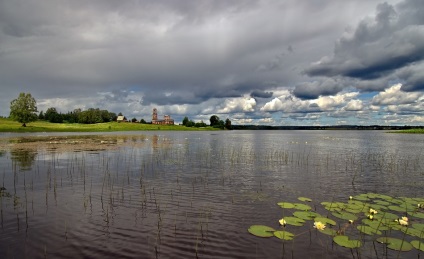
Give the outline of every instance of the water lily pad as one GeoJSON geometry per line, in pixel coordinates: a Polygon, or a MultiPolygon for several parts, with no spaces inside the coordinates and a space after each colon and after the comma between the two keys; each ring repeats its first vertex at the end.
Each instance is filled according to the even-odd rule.
{"type": "Polygon", "coordinates": [[[410,242],[412,246],[416,249],[421,251],[424,252],[424,243],[417,240],[412,241],[410,242]]]}
{"type": "Polygon", "coordinates": [[[417,207],[415,203],[411,204],[413,203],[403,202],[405,203],[399,204],[399,207],[404,208],[404,211],[411,212],[415,211],[416,207],[417,207]]]}
{"type": "Polygon", "coordinates": [[[322,217],[317,217],[313,219],[315,220],[313,221],[318,222],[322,222],[322,223],[331,225],[335,226],[336,224],[337,223],[333,220],[328,218],[322,217]]]}
{"type": "Polygon", "coordinates": [[[286,224],[296,226],[303,226],[303,223],[305,223],[305,220],[295,217],[285,217],[283,218],[286,222],[286,224]]]}
{"type": "Polygon", "coordinates": [[[289,209],[293,208],[296,206],[292,203],[284,202],[278,202],[277,204],[282,208],[289,209]]]}
{"type": "Polygon", "coordinates": [[[399,218],[399,216],[395,214],[388,212],[382,212],[384,213],[379,213],[373,216],[377,219],[385,219],[394,220],[399,218]]]}
{"type": "Polygon", "coordinates": [[[306,211],[308,211],[312,209],[309,205],[298,203],[294,203],[295,209],[306,211]]]}
{"type": "Polygon", "coordinates": [[[276,231],[272,234],[274,234],[274,236],[280,239],[285,240],[292,240],[294,236],[295,235],[291,233],[286,231],[276,231]]]}
{"type": "Polygon", "coordinates": [[[384,222],[377,220],[363,219],[362,222],[367,225],[377,230],[383,231],[388,230],[390,229],[382,223],[384,222]]]}
{"type": "Polygon", "coordinates": [[[332,236],[336,236],[337,235],[337,231],[331,228],[326,227],[324,230],[317,230],[321,233],[332,236]]]}
{"type": "Polygon", "coordinates": [[[399,212],[407,212],[406,208],[404,208],[399,206],[391,205],[392,206],[388,206],[388,209],[399,212]]]}
{"type": "Polygon", "coordinates": [[[252,225],[248,230],[248,232],[256,236],[261,237],[270,237],[274,236],[274,233],[276,230],[270,227],[262,225],[252,225]]]}
{"type": "Polygon", "coordinates": [[[383,200],[390,201],[394,198],[393,197],[386,195],[380,194],[376,194],[375,197],[383,200]]]}
{"type": "Polygon", "coordinates": [[[298,200],[305,202],[312,202],[312,199],[304,197],[298,197],[298,200]]]}
{"type": "Polygon", "coordinates": [[[424,219],[424,213],[418,212],[408,212],[408,215],[418,218],[424,219]]]}
{"type": "Polygon", "coordinates": [[[334,242],[339,245],[343,247],[350,248],[357,248],[361,246],[361,241],[357,240],[349,240],[348,236],[345,236],[341,235],[339,236],[335,236],[333,239],[334,242]]]}
{"type": "Polygon", "coordinates": [[[374,203],[380,205],[387,206],[391,205],[391,203],[387,201],[379,200],[374,200],[374,203]]]}
{"type": "Polygon", "coordinates": [[[368,195],[364,195],[363,194],[359,195],[353,196],[353,199],[361,201],[367,201],[371,200],[366,196],[368,195]]]}
{"type": "Polygon", "coordinates": [[[359,231],[365,234],[370,235],[375,235],[373,234],[381,235],[382,233],[382,232],[376,229],[369,226],[363,225],[358,225],[357,228],[359,231]]]}
{"type": "Polygon", "coordinates": [[[406,234],[420,238],[424,238],[424,231],[413,228],[410,228],[404,227],[400,230],[406,234]]]}
{"type": "Polygon", "coordinates": [[[412,224],[412,227],[415,229],[422,231],[424,231],[424,224],[414,223],[416,224],[412,224]]]}
{"type": "Polygon", "coordinates": [[[333,212],[332,215],[338,218],[346,220],[352,220],[354,221],[358,219],[359,218],[355,215],[347,212],[333,212]]]}
{"type": "Polygon", "coordinates": [[[362,208],[365,207],[366,204],[364,202],[356,200],[350,200],[349,199],[348,204],[351,204],[356,205],[362,208]]]}
{"type": "Polygon", "coordinates": [[[413,249],[412,245],[408,242],[407,241],[395,238],[387,237],[379,237],[381,238],[377,238],[376,241],[382,243],[387,244],[387,248],[398,251],[409,251],[413,249]]]}
{"type": "Polygon", "coordinates": [[[294,216],[301,219],[306,220],[311,220],[317,217],[321,216],[321,215],[315,212],[307,211],[297,211],[293,213],[293,217],[294,216]]]}

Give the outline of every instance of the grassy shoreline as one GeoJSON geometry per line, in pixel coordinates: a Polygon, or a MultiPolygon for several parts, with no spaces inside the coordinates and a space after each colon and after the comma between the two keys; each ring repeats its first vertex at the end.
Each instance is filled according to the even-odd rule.
{"type": "Polygon", "coordinates": [[[413,134],[424,134],[424,129],[408,129],[406,130],[402,130],[392,131],[389,133],[398,133],[413,134]]]}
{"type": "Polygon", "coordinates": [[[21,123],[8,119],[0,118],[0,132],[13,132],[17,133],[36,132],[102,132],[125,131],[155,131],[159,130],[176,131],[202,131],[221,130],[211,127],[199,128],[191,127],[187,127],[180,125],[158,125],[134,123],[121,123],[113,122],[93,124],[62,123],[52,123],[44,121],[39,121],[28,123],[26,127],[22,127],[21,123]]]}

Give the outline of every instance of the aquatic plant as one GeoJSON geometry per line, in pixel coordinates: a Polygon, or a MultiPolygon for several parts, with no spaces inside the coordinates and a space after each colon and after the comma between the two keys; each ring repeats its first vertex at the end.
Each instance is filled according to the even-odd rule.
{"type": "MultiPolygon", "coordinates": [[[[247,230],[251,234],[260,237],[276,237],[284,241],[300,239],[302,235],[313,230],[332,237],[332,241],[339,246],[351,249],[360,249],[370,239],[374,244],[374,250],[376,243],[384,244],[388,249],[400,252],[413,250],[424,251],[424,225],[423,221],[424,211],[423,204],[424,198],[392,197],[387,195],[372,193],[365,193],[348,197],[347,202],[329,201],[320,202],[321,207],[314,205],[315,211],[310,205],[293,202],[283,201],[276,203],[284,210],[294,210],[291,214],[280,219],[279,223],[283,230],[277,230],[272,227],[261,225],[253,225],[247,230]],[[312,228],[308,227],[307,221],[313,221],[312,228]],[[305,225],[309,230],[304,231],[305,225]]],[[[310,203],[311,199],[299,196],[298,200],[310,203]]],[[[285,211],[284,215],[290,214],[285,211]]]]}

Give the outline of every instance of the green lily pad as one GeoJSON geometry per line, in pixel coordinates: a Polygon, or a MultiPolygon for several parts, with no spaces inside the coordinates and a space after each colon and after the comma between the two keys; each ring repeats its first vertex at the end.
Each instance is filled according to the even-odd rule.
{"type": "Polygon", "coordinates": [[[379,213],[374,215],[375,218],[378,219],[385,219],[394,220],[399,218],[399,216],[395,214],[388,212],[382,212],[384,213],[379,213]]]}
{"type": "Polygon", "coordinates": [[[284,202],[278,202],[277,204],[282,208],[289,209],[293,208],[296,206],[292,203],[284,202]]]}
{"type": "Polygon", "coordinates": [[[359,195],[353,196],[353,199],[361,201],[367,201],[371,200],[366,196],[368,195],[364,195],[363,194],[359,195]]]}
{"type": "Polygon", "coordinates": [[[261,237],[270,237],[274,236],[275,229],[272,228],[267,226],[261,225],[253,225],[249,227],[248,232],[256,236],[261,237]]]}
{"type": "Polygon", "coordinates": [[[292,240],[294,236],[295,235],[291,233],[286,231],[276,231],[272,234],[274,234],[274,236],[280,239],[285,240],[292,240]]]}
{"type": "Polygon", "coordinates": [[[333,212],[332,215],[338,218],[346,220],[352,220],[354,221],[358,219],[359,218],[355,215],[347,212],[333,212]]]}
{"type": "Polygon", "coordinates": [[[390,229],[382,223],[384,222],[377,220],[363,219],[362,222],[367,225],[377,230],[383,231],[388,230],[390,229]]]}
{"type": "Polygon", "coordinates": [[[392,206],[388,206],[388,209],[399,212],[407,212],[406,208],[404,208],[399,206],[391,205],[392,206]]]}
{"type": "Polygon", "coordinates": [[[424,213],[418,212],[408,212],[408,215],[418,218],[424,219],[424,213]]]}
{"type": "Polygon", "coordinates": [[[294,203],[295,209],[306,211],[308,211],[312,209],[309,205],[298,203],[294,203]]]}
{"type": "Polygon", "coordinates": [[[317,230],[321,233],[332,236],[336,236],[337,235],[337,231],[331,228],[326,227],[324,230],[317,230]]]}
{"type": "Polygon", "coordinates": [[[336,224],[337,223],[333,220],[328,218],[322,217],[317,217],[313,219],[315,220],[313,221],[318,222],[322,222],[323,224],[327,224],[335,226],[336,224]]]}
{"type": "Polygon", "coordinates": [[[312,199],[304,197],[298,197],[298,200],[305,202],[312,202],[312,199]]]}
{"type": "Polygon", "coordinates": [[[303,226],[303,223],[305,223],[305,220],[295,217],[285,217],[283,218],[286,222],[286,224],[296,226],[303,226]]]}
{"type": "Polygon", "coordinates": [[[307,211],[297,211],[293,213],[293,217],[294,216],[301,219],[306,220],[311,220],[315,218],[321,216],[321,215],[315,212],[307,211]]]}
{"type": "Polygon", "coordinates": [[[361,241],[357,240],[349,240],[348,236],[345,236],[341,235],[339,236],[335,236],[333,239],[334,242],[339,245],[343,247],[350,248],[357,248],[362,246],[361,241]]]}
{"type": "Polygon", "coordinates": [[[420,238],[424,238],[424,231],[415,229],[416,228],[411,228],[404,227],[400,230],[406,234],[420,238]]]}
{"type": "Polygon", "coordinates": [[[412,241],[410,242],[412,246],[416,249],[421,251],[424,252],[424,243],[417,240],[412,241]]]}
{"type": "Polygon", "coordinates": [[[380,194],[376,194],[375,197],[383,200],[390,201],[394,198],[393,197],[386,195],[380,194]]]}
{"type": "Polygon", "coordinates": [[[412,227],[415,229],[422,231],[424,231],[424,224],[414,223],[416,224],[412,224],[412,227]]]}
{"type": "Polygon", "coordinates": [[[381,235],[382,233],[382,232],[369,226],[362,225],[358,225],[357,228],[359,231],[365,234],[370,235],[375,235],[373,234],[381,235]]]}
{"type": "Polygon", "coordinates": [[[379,237],[381,238],[377,238],[376,241],[382,243],[387,244],[387,248],[398,251],[409,251],[413,249],[412,245],[408,242],[407,241],[395,238],[387,237],[379,237]]]}
{"type": "Polygon", "coordinates": [[[366,204],[364,202],[356,200],[350,200],[349,199],[348,204],[351,204],[356,205],[362,208],[365,207],[366,204]]]}
{"type": "Polygon", "coordinates": [[[374,204],[382,205],[385,206],[389,206],[391,203],[387,201],[379,200],[374,200],[374,204]]]}

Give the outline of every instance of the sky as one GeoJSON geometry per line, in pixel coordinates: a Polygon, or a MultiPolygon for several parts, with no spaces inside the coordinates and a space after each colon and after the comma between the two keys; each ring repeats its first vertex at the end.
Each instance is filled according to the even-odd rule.
{"type": "Polygon", "coordinates": [[[209,122],[210,115],[217,115],[223,120],[229,118],[233,124],[274,125],[424,125],[424,5],[422,0],[289,0],[128,0],[124,1],[108,0],[0,0],[0,116],[9,116],[10,102],[22,92],[30,93],[36,99],[39,112],[52,107],[63,113],[77,109],[99,108],[123,114],[128,118],[151,120],[152,109],[157,107],[159,116],[170,115],[178,123],[186,116],[191,120],[209,122]]]}

